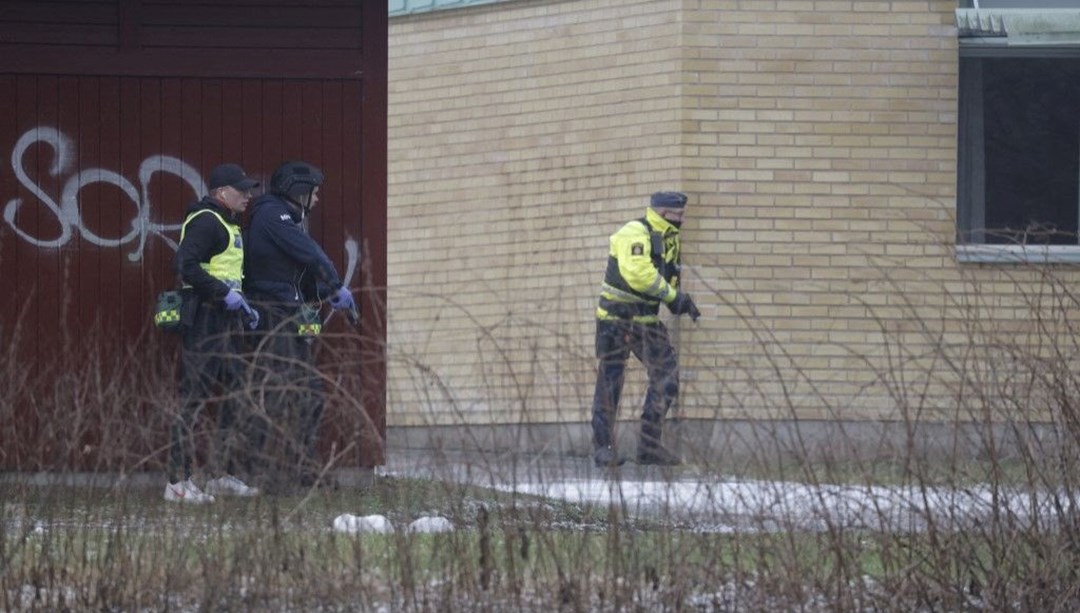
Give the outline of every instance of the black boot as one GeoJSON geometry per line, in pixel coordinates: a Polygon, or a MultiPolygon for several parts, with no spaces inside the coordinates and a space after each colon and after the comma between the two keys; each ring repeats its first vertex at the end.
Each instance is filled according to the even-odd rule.
{"type": "Polygon", "coordinates": [[[673,466],[682,464],[681,458],[661,443],[662,428],[659,419],[643,419],[637,454],[637,464],[648,465],[673,466]]]}
{"type": "Polygon", "coordinates": [[[627,459],[617,454],[611,446],[605,446],[596,448],[593,456],[594,462],[597,467],[606,468],[623,465],[627,459]]]}
{"type": "Polygon", "coordinates": [[[676,466],[682,464],[682,460],[678,455],[657,442],[649,445],[639,444],[637,458],[638,464],[645,465],[676,466]]]}

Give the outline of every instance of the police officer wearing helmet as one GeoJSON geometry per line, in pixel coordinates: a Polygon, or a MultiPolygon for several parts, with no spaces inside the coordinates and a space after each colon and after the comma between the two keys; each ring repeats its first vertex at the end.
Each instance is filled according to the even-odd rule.
{"type": "Polygon", "coordinates": [[[213,494],[251,496],[258,493],[234,476],[235,425],[237,420],[235,403],[227,398],[219,404],[219,441],[211,470],[219,475],[207,483],[205,493],[192,480],[192,429],[197,417],[218,384],[228,391],[240,383],[242,371],[239,356],[241,349],[240,335],[244,324],[254,328],[258,323],[258,312],[249,305],[242,292],[244,247],[238,223],[259,182],[247,177],[241,167],[235,164],[221,164],[213,169],[209,178],[209,194],[189,206],[181,231],[181,236],[173,266],[183,282],[183,303],[181,309],[182,357],[180,381],[181,406],[172,426],[168,478],[164,496],[167,501],[182,503],[204,503],[214,501],[213,494]]]}
{"type": "Polygon", "coordinates": [[[631,353],[646,367],[648,378],[648,386],[641,418],[641,428],[637,454],[638,464],[677,465],[682,460],[662,444],[662,422],[673,402],[677,399],[679,383],[677,356],[666,328],[659,318],[659,308],[662,303],[675,315],[688,314],[695,321],[701,315],[690,295],[679,289],[680,255],[680,229],[687,200],[684,194],[677,192],[657,192],[652,195],[645,217],[628,222],[610,237],[608,262],[597,310],[596,351],[599,364],[592,411],[592,419],[595,465],[605,467],[621,464],[626,460],[615,450],[613,428],[624,380],[625,365],[631,353]]]}
{"type": "Polygon", "coordinates": [[[357,305],[323,250],[306,231],[306,219],[317,204],[324,175],[315,165],[300,161],[290,161],[281,165],[271,176],[270,192],[258,198],[253,204],[247,231],[244,285],[245,292],[264,315],[256,350],[256,376],[262,376],[267,420],[255,429],[256,447],[263,449],[270,474],[265,475],[268,481],[284,487],[310,484],[317,471],[314,452],[315,436],[323,411],[324,388],[316,367],[311,335],[319,330],[318,311],[309,307],[327,299],[333,308],[354,312],[357,305]]]}

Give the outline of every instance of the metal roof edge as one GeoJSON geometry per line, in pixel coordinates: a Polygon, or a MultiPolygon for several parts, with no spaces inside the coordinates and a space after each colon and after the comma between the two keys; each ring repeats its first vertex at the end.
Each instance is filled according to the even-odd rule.
{"type": "Polygon", "coordinates": [[[1080,44],[1080,9],[1021,9],[981,8],[977,9],[955,9],[957,35],[963,45],[1049,45],[1080,44]]]}
{"type": "Polygon", "coordinates": [[[388,16],[393,17],[429,13],[437,11],[505,2],[512,0],[389,0],[389,7],[388,16]]]}

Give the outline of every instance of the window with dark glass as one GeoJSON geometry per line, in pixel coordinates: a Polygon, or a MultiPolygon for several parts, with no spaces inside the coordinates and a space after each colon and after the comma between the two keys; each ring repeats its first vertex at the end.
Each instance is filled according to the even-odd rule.
{"type": "Polygon", "coordinates": [[[1080,216],[1080,57],[1062,57],[1062,53],[1043,58],[1029,51],[1018,57],[960,57],[960,116],[958,208],[958,243],[972,244],[1077,245],[1080,216]]]}

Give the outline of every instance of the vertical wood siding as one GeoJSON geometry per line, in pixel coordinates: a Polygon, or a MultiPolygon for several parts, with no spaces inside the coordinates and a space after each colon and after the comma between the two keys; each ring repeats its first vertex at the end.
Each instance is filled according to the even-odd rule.
{"type": "MultiPolygon", "coordinates": [[[[221,162],[236,162],[265,184],[279,162],[302,158],[323,168],[328,179],[309,230],[343,274],[349,265],[346,243],[354,240],[371,260],[363,265],[377,271],[368,282],[385,282],[385,116],[369,120],[368,100],[385,115],[385,57],[370,71],[381,83],[366,82],[361,46],[366,28],[385,38],[386,9],[368,14],[354,2],[314,1],[300,10],[294,2],[239,0],[189,8],[173,2],[15,1],[0,21],[0,167],[0,343],[11,344],[16,330],[32,340],[22,358],[28,364],[50,359],[50,353],[72,338],[105,331],[134,343],[145,342],[154,295],[176,283],[170,268],[186,205],[204,194],[210,168],[221,162]],[[382,166],[372,164],[370,124],[381,128],[382,166]],[[134,49],[118,51],[123,31],[138,39],[134,49]],[[275,67],[282,46],[301,49],[275,67]],[[81,28],[94,34],[57,37],[64,28],[81,28]],[[121,13],[138,20],[135,26],[120,27],[121,13]],[[322,49],[346,50],[328,63],[322,49]]],[[[0,407],[7,424],[0,427],[0,467],[17,465],[11,441],[47,426],[35,421],[41,410],[28,400],[13,409],[0,407]]],[[[385,336],[381,302],[370,300],[364,300],[365,336],[379,348],[385,336]]],[[[382,378],[365,388],[365,409],[373,423],[385,423],[382,378]]],[[[382,462],[381,449],[367,448],[358,461],[370,466],[382,462]]],[[[340,443],[354,432],[328,432],[328,442],[340,443]]],[[[358,271],[349,284],[358,288],[362,281],[358,271]]]]}

